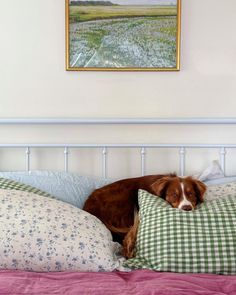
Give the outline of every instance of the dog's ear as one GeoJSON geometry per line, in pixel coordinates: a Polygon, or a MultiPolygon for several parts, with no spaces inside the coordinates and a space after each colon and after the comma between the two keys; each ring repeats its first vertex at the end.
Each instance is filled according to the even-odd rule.
{"type": "Polygon", "coordinates": [[[154,194],[162,198],[165,198],[165,193],[169,183],[170,179],[170,177],[168,176],[164,176],[166,177],[163,177],[154,182],[151,186],[152,191],[153,189],[154,194]]]}
{"type": "Polygon", "coordinates": [[[192,181],[193,185],[194,188],[197,196],[197,199],[198,203],[202,203],[204,200],[204,195],[206,191],[207,187],[204,183],[196,179],[194,179],[191,177],[188,178],[192,181]]]}

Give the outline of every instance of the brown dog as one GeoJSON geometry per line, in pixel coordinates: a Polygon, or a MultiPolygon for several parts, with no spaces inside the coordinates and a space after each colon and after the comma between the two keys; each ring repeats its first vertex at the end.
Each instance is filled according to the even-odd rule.
{"type": "Polygon", "coordinates": [[[184,210],[189,211],[195,208],[197,204],[202,202],[206,187],[203,183],[190,177],[182,178],[178,177],[174,174],[167,175],[151,175],[135,178],[121,180],[105,186],[94,191],[88,198],[83,209],[99,218],[108,228],[112,233],[114,241],[122,242],[124,247],[123,252],[124,256],[131,258],[134,254],[134,249],[139,221],[137,212],[138,206],[138,190],[141,189],[145,190],[164,199],[171,204],[174,208],[178,208],[184,210]]]}

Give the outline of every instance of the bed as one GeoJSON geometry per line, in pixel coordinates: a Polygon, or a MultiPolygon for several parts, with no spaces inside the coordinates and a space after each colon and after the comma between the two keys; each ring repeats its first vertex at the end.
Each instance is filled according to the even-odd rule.
{"type": "Polygon", "coordinates": [[[148,294],[167,295],[185,294],[202,295],[235,295],[236,283],[235,277],[230,276],[226,276],[203,274],[186,274],[164,273],[159,273],[147,270],[137,270],[130,272],[116,272],[102,273],[80,272],[73,272],[41,273],[18,271],[0,271],[0,294],[86,294],[91,295],[95,294],[102,295],[133,294],[150,295],[148,294]]]}
{"type": "MultiPolygon", "coordinates": [[[[151,143],[69,143],[65,142],[59,143],[1,143],[0,148],[25,149],[25,171],[15,172],[9,171],[0,173],[0,189],[4,194],[4,202],[1,202],[3,212],[11,212],[12,208],[5,200],[12,194],[17,195],[19,190],[22,202],[28,198],[33,200],[33,208],[37,207],[37,198],[32,195],[42,192],[42,197],[50,200],[53,205],[55,195],[61,201],[68,204],[68,210],[75,210],[73,214],[77,214],[75,207],[82,207],[85,199],[93,189],[114,181],[114,179],[108,178],[108,151],[115,148],[124,149],[138,149],[140,154],[140,175],[148,174],[147,163],[147,149],[176,149],[179,153],[179,175],[185,175],[186,167],[186,150],[193,149],[213,149],[219,151],[219,164],[215,163],[209,168],[198,175],[203,180],[208,180],[208,184],[212,186],[210,190],[211,194],[219,193],[219,186],[216,190],[214,185],[221,185],[221,195],[227,185],[236,181],[235,177],[225,177],[226,165],[226,150],[236,148],[236,143],[209,143],[205,144],[193,143],[159,143],[155,141],[151,143]],[[101,177],[89,177],[69,173],[69,151],[77,148],[98,149],[101,153],[101,177]],[[58,149],[62,150],[64,159],[64,171],[57,172],[51,171],[32,171],[32,150],[43,148],[58,149]],[[18,187],[14,186],[17,182],[18,187]]],[[[56,269],[43,270],[32,267],[30,260],[27,271],[14,264],[9,270],[1,266],[0,275],[0,294],[127,294],[230,294],[236,294],[236,275],[224,275],[204,273],[187,273],[161,272],[145,269],[130,270],[123,267],[114,269],[103,266],[99,269],[79,270],[64,270],[59,264],[56,269]]],[[[104,125],[169,125],[222,125],[235,124],[236,120],[232,119],[109,119],[28,119],[22,120],[18,119],[2,120],[0,122],[3,126],[16,125],[35,125],[39,126],[66,125],[93,125],[97,126],[104,125]]],[[[36,237],[38,249],[44,253],[42,242],[36,237]]],[[[67,223],[62,230],[66,232],[69,228],[67,223]]],[[[1,252],[1,263],[6,259],[1,252]]],[[[39,197],[38,207],[43,206],[39,197]]],[[[22,228],[28,225],[21,221],[22,228]]],[[[97,224],[90,226],[96,228],[101,225],[97,224]]],[[[1,251],[5,249],[2,240],[1,251]]],[[[64,213],[66,221],[68,213],[64,213]]],[[[104,231],[103,235],[110,234],[104,231]]],[[[9,223],[10,227],[14,223],[9,223]]]]}

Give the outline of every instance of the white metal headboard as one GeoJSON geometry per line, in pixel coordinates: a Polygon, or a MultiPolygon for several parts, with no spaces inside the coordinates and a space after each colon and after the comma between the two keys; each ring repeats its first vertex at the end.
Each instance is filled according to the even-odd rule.
{"type": "MultiPolygon", "coordinates": [[[[219,149],[219,158],[222,169],[225,173],[226,148],[236,148],[236,144],[200,144],[182,143],[178,144],[148,143],[145,144],[141,143],[125,143],[123,144],[119,143],[115,144],[107,143],[98,144],[94,143],[86,144],[87,143],[73,144],[64,143],[56,144],[33,144],[29,143],[21,144],[0,144],[0,148],[25,148],[26,158],[26,170],[30,172],[31,154],[31,148],[61,148],[64,153],[64,169],[67,173],[68,169],[69,150],[75,148],[94,148],[101,149],[102,163],[102,173],[103,177],[107,177],[107,150],[111,148],[140,148],[141,175],[145,175],[146,171],[146,148],[170,148],[179,149],[179,173],[181,176],[185,175],[186,153],[186,149],[197,148],[201,148],[219,149]]],[[[92,124],[97,125],[101,124],[104,125],[110,125],[114,124],[117,125],[122,124],[145,125],[152,124],[156,125],[171,124],[175,125],[179,124],[188,125],[200,125],[204,124],[208,125],[215,124],[223,125],[228,124],[236,124],[236,118],[195,118],[187,119],[189,118],[163,119],[158,118],[146,119],[98,119],[68,119],[45,118],[43,119],[0,119],[0,125],[17,125],[21,124],[28,125],[66,125],[70,124],[75,125],[79,125],[83,124],[90,125],[92,124]]]]}

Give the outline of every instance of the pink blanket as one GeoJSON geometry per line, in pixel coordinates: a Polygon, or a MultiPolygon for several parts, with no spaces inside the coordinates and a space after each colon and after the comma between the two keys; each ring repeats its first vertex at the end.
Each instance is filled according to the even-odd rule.
{"type": "Polygon", "coordinates": [[[220,295],[225,294],[232,295],[236,295],[236,276],[225,276],[205,274],[188,274],[162,273],[146,270],[138,270],[129,272],[96,273],[74,272],[48,273],[40,273],[17,271],[6,271],[0,271],[0,294],[38,294],[42,295],[51,294],[58,294],[69,295],[73,294],[80,295],[110,295],[121,294],[126,295],[130,294],[137,295],[147,295],[151,294],[164,295],[220,295]]]}

